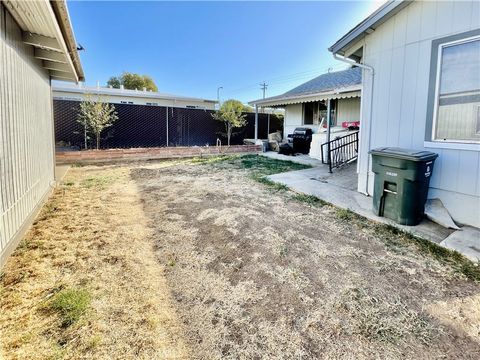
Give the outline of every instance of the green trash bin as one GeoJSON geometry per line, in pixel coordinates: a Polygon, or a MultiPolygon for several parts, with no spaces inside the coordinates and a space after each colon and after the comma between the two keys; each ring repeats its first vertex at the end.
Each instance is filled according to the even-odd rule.
{"type": "Polygon", "coordinates": [[[428,193],[429,183],[433,168],[434,162],[438,155],[432,152],[390,147],[384,147],[369,151],[372,156],[372,169],[375,174],[373,204],[375,214],[381,216],[389,218],[400,224],[407,225],[417,225],[423,219],[424,213],[424,208],[428,193]]]}

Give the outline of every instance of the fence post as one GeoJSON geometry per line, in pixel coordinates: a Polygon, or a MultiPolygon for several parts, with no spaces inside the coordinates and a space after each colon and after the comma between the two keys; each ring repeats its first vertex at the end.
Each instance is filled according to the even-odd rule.
{"type": "Polygon", "coordinates": [[[255,144],[258,139],[258,106],[259,105],[255,104],[255,144]]]}
{"type": "Polygon", "coordinates": [[[270,113],[268,113],[267,126],[267,138],[268,140],[268,136],[270,133],[270,113]]]}
{"type": "Polygon", "coordinates": [[[168,148],[169,144],[169,111],[168,113],[169,108],[167,105],[166,110],[166,145],[168,148]]]}

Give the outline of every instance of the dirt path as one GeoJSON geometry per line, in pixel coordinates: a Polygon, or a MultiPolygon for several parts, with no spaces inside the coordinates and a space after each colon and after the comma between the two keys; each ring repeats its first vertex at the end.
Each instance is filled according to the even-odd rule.
{"type": "Polygon", "coordinates": [[[154,226],[159,261],[167,266],[166,276],[194,359],[231,359],[358,358],[427,358],[478,359],[480,354],[480,287],[434,259],[386,238],[392,235],[362,223],[352,224],[345,215],[328,206],[313,207],[294,200],[290,192],[274,192],[250,179],[249,172],[234,161],[213,165],[198,165],[161,168],[132,168],[132,176],[138,184],[144,204],[144,210],[154,226]]]}
{"type": "MultiPolygon", "coordinates": [[[[27,236],[0,274],[0,340],[3,357],[7,359],[291,359],[478,359],[480,354],[480,285],[466,278],[458,268],[419,252],[417,248],[401,241],[402,236],[354,218],[349,214],[260,180],[255,158],[224,161],[183,161],[101,167],[72,168],[27,236]],[[74,321],[65,322],[66,308],[60,300],[73,293],[74,297],[67,305],[80,311],[74,321]]],[[[261,165],[270,172],[288,169],[289,165],[278,165],[267,161],[261,165]]]]}

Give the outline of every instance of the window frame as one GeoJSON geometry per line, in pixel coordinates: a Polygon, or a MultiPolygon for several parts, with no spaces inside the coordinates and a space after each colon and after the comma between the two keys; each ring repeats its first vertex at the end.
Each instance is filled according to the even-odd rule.
{"type": "Polygon", "coordinates": [[[314,126],[313,112],[312,115],[312,123],[310,124],[306,124],[305,122],[305,118],[306,106],[308,102],[304,102],[306,103],[302,103],[302,126],[314,126]]]}
{"type": "Polygon", "coordinates": [[[480,141],[459,139],[440,139],[436,138],[436,128],[438,120],[438,115],[440,99],[440,81],[442,62],[442,57],[443,49],[452,46],[460,45],[466,43],[480,40],[480,30],[475,30],[475,31],[459,34],[454,36],[436,40],[432,42],[432,57],[431,61],[435,62],[433,70],[431,65],[430,80],[430,90],[432,83],[432,74],[434,77],[434,94],[432,102],[429,95],[428,107],[429,105],[429,109],[427,116],[431,118],[426,120],[428,125],[430,119],[431,128],[429,132],[427,127],[425,142],[442,144],[446,143],[465,144],[480,144],[480,141]]]}

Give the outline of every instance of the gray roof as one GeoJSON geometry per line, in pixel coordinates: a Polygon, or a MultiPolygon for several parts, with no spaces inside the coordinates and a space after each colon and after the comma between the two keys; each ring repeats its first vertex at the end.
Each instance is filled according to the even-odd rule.
{"type": "Polygon", "coordinates": [[[248,104],[253,104],[257,103],[260,104],[272,101],[296,98],[301,96],[305,96],[322,93],[330,91],[334,91],[357,85],[361,85],[362,81],[362,71],[360,67],[355,67],[345,70],[323,74],[288,91],[281,95],[252,101],[248,104]]]}
{"type": "Polygon", "coordinates": [[[360,67],[356,67],[345,70],[323,74],[286,92],[281,96],[287,96],[304,95],[323,92],[342,88],[354,85],[362,84],[362,72],[360,67]]]}

